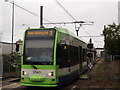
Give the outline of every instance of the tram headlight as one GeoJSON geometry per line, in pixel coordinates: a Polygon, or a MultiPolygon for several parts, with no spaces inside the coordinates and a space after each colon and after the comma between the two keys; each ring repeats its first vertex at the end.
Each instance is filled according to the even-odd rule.
{"type": "Polygon", "coordinates": [[[50,76],[54,76],[54,72],[50,72],[46,75],[50,76]]]}
{"type": "Polygon", "coordinates": [[[28,75],[28,72],[24,71],[22,71],[22,75],[28,75]]]}

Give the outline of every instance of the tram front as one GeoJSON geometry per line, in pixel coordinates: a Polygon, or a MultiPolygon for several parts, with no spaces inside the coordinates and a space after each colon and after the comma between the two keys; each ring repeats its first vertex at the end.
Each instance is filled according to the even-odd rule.
{"type": "Polygon", "coordinates": [[[26,30],[24,39],[23,44],[23,53],[22,60],[21,65],[22,63],[21,70],[21,83],[22,85],[33,86],[57,86],[56,71],[55,59],[54,60],[55,54],[54,56],[55,50],[56,52],[54,45],[55,47],[55,40],[56,30],[54,29],[29,29],[31,30],[26,30]]]}

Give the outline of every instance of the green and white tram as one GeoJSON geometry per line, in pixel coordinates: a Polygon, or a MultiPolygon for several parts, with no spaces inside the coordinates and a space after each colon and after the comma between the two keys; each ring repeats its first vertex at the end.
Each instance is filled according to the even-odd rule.
{"type": "Polygon", "coordinates": [[[87,67],[86,55],[87,49],[87,44],[81,40],[75,35],[71,33],[66,29],[60,28],[40,28],[36,29],[29,29],[25,31],[25,34],[23,42],[22,56],[22,60],[21,65],[22,63],[21,70],[21,85],[32,86],[52,87],[55,87],[61,85],[66,84],[72,81],[82,73],[87,67]]]}

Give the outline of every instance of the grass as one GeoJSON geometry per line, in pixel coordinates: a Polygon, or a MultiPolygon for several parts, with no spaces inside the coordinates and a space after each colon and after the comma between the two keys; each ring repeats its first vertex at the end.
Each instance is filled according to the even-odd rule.
{"type": "Polygon", "coordinates": [[[98,72],[104,72],[109,70],[109,63],[105,62],[104,59],[102,59],[100,64],[96,69],[95,71],[98,72]]]}
{"type": "MultiPolygon", "coordinates": [[[[95,75],[96,73],[94,80],[96,81],[94,83],[100,87],[107,88],[120,88],[120,78],[119,80],[120,76],[120,75],[117,74],[117,76],[116,73],[113,73],[117,70],[115,69],[117,68],[111,69],[112,66],[111,65],[109,62],[105,62],[105,60],[103,59],[99,61],[98,65],[95,70],[95,75]],[[112,72],[112,74],[116,75],[114,77],[117,79],[111,78],[111,72],[112,72]],[[114,70],[112,71],[110,70],[114,70]]],[[[113,64],[117,66],[119,65],[117,64],[113,64]]]]}

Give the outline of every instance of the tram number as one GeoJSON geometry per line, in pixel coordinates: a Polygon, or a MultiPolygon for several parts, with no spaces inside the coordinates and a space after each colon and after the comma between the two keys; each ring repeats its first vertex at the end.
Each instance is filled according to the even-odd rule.
{"type": "Polygon", "coordinates": [[[42,72],[40,71],[33,71],[33,74],[40,74],[42,72]]]}

